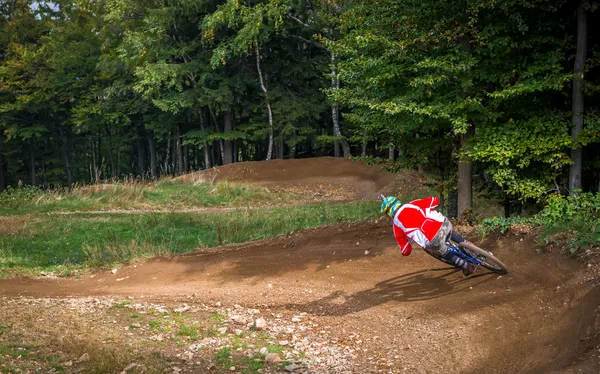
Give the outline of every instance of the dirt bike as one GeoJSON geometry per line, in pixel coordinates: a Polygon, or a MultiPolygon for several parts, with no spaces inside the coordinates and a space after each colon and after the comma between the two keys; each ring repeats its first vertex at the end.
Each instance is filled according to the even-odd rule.
{"type": "MultiPolygon", "coordinates": [[[[480,248],[468,242],[462,243],[456,243],[449,239],[446,243],[447,248],[462,259],[476,266],[482,266],[498,274],[506,274],[508,271],[506,265],[497,258],[489,251],[480,248]]],[[[425,252],[437,259],[453,266],[456,265],[438,255],[425,250],[425,252]]]]}

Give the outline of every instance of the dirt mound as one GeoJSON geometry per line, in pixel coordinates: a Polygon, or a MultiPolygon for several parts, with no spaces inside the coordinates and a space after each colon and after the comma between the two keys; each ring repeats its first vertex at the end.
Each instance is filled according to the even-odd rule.
{"type": "Polygon", "coordinates": [[[200,182],[211,182],[225,180],[234,182],[257,183],[276,191],[285,191],[305,195],[318,196],[343,200],[347,200],[367,198],[375,199],[379,191],[393,183],[398,176],[406,181],[411,180],[421,181],[423,177],[412,171],[406,171],[400,174],[396,175],[382,171],[380,166],[371,166],[361,162],[340,158],[324,157],[319,158],[280,160],[235,163],[183,176],[184,180],[192,180],[200,182]]]}
{"type": "MultiPolygon", "coordinates": [[[[166,258],[158,258],[119,269],[116,273],[102,272],[79,279],[48,280],[20,279],[0,281],[0,295],[47,297],[93,295],[113,295],[150,300],[195,300],[226,305],[241,304],[246,306],[306,314],[328,328],[332,340],[346,344],[357,353],[352,373],[377,372],[383,368],[387,372],[545,372],[564,369],[599,342],[594,327],[598,310],[600,290],[581,281],[581,264],[560,254],[536,254],[534,238],[527,234],[489,239],[481,244],[494,251],[510,268],[509,275],[498,276],[482,270],[468,278],[417,249],[410,257],[402,257],[396,247],[388,220],[381,220],[363,224],[339,224],[254,243],[223,247],[216,251],[166,258]]],[[[598,357],[595,349],[586,363],[577,363],[576,369],[598,368],[598,357]]]]}

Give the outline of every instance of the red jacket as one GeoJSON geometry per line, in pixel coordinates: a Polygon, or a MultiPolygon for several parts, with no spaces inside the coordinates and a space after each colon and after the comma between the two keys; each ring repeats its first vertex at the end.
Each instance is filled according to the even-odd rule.
{"type": "Polygon", "coordinates": [[[394,225],[394,234],[403,255],[408,257],[412,250],[409,240],[412,240],[424,248],[428,246],[430,242],[437,234],[446,218],[440,213],[434,210],[439,204],[439,199],[435,197],[429,197],[424,199],[416,200],[410,202],[402,205],[397,211],[393,219],[394,225]]]}

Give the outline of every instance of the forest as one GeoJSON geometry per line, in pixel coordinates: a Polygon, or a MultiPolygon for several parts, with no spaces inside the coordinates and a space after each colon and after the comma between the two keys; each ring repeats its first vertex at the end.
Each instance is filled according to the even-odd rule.
{"type": "Polygon", "coordinates": [[[3,0],[0,6],[0,191],[29,185],[49,189],[128,179],[153,179],[237,162],[327,156],[360,158],[370,163],[386,163],[389,168],[413,168],[431,174],[451,216],[461,214],[472,207],[473,191],[484,191],[503,202],[506,217],[528,204],[543,204],[553,194],[569,195],[600,190],[600,43],[598,2],[587,0],[264,0],[3,0]]]}

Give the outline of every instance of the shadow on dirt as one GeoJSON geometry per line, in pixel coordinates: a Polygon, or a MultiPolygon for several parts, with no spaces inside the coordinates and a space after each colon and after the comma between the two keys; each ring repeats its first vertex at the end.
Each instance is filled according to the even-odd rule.
{"type": "Polygon", "coordinates": [[[354,293],[348,293],[341,291],[335,291],[328,296],[305,304],[285,305],[286,309],[293,308],[299,311],[322,316],[342,316],[358,312],[390,302],[410,302],[430,300],[451,295],[456,293],[465,291],[468,287],[473,287],[493,279],[485,274],[481,274],[466,278],[456,278],[454,275],[461,270],[451,268],[444,268],[431,270],[423,270],[398,276],[378,283],[372,288],[354,293]]]}

